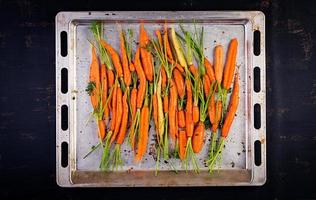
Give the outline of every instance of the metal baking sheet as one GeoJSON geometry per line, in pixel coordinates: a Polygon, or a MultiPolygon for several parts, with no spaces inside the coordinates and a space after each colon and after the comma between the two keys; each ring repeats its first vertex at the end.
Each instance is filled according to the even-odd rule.
{"type": "Polygon", "coordinates": [[[187,186],[262,185],[266,180],[266,147],[265,72],[265,18],[263,13],[258,11],[232,12],[199,11],[171,12],[146,11],[138,12],[59,12],[56,17],[56,168],[58,185],[66,187],[112,187],[145,186],[187,186]],[[240,75],[240,104],[228,138],[225,145],[222,164],[216,173],[210,175],[204,165],[209,145],[210,133],[207,129],[206,143],[198,157],[201,173],[197,174],[190,171],[187,174],[181,166],[181,162],[171,159],[174,166],[180,170],[177,175],[172,171],[169,163],[161,162],[159,174],[155,177],[155,154],[151,152],[154,144],[154,129],[150,128],[150,137],[147,152],[142,162],[138,164],[133,163],[133,153],[125,141],[122,147],[122,154],[125,165],[117,171],[109,172],[103,172],[99,170],[99,165],[102,149],[97,150],[84,160],[83,158],[98,141],[96,132],[96,124],[94,120],[89,120],[92,108],[88,96],[85,91],[88,80],[89,69],[91,54],[89,40],[93,38],[89,28],[93,20],[101,20],[104,26],[105,38],[118,50],[118,43],[117,25],[121,24],[123,28],[131,28],[135,30],[135,43],[138,39],[139,22],[143,21],[148,32],[152,36],[154,29],[160,27],[166,21],[178,31],[180,22],[188,29],[193,28],[193,23],[198,27],[204,26],[205,35],[205,55],[212,61],[213,49],[216,44],[223,44],[225,51],[231,38],[236,37],[239,42],[237,63],[240,75]],[[255,56],[253,52],[253,34],[255,30],[260,30],[260,55],[255,56]],[[61,90],[61,71],[64,67],[68,70],[68,92],[64,94],[61,90]],[[257,166],[254,161],[254,143],[258,139],[261,143],[261,165],[257,166]],[[259,104],[261,108],[261,125],[259,129],[254,128],[254,104],[259,104]],[[61,124],[61,109],[63,105],[68,107],[68,129],[62,131],[61,124]],[[253,76],[254,67],[260,67],[260,92],[254,92],[253,76]],[[61,145],[65,141],[68,145],[68,163],[63,168],[61,164],[62,157],[61,145]],[[67,56],[61,56],[61,34],[64,30],[67,35],[67,56]]]}

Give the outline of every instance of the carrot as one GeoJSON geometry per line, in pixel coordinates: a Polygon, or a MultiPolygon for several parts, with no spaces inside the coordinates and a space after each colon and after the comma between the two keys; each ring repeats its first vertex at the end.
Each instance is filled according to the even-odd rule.
{"type": "Polygon", "coordinates": [[[103,140],[104,139],[106,134],[105,129],[106,129],[105,124],[103,120],[98,120],[98,135],[101,140],[103,140]]]}
{"type": "Polygon", "coordinates": [[[201,151],[203,144],[204,137],[205,131],[205,127],[204,123],[200,121],[196,126],[194,130],[194,133],[192,139],[192,145],[194,153],[199,153],[201,151]]]}
{"type": "Polygon", "coordinates": [[[162,93],[164,93],[163,96],[163,110],[166,114],[168,111],[168,97],[166,92],[167,82],[167,77],[166,72],[164,68],[165,67],[161,67],[161,71],[162,83],[161,81],[162,88],[164,92],[162,93]]]}
{"type": "Polygon", "coordinates": [[[127,130],[128,114],[128,110],[127,95],[127,91],[129,90],[126,90],[124,94],[122,102],[123,104],[123,112],[122,116],[121,125],[119,132],[119,135],[118,133],[116,143],[118,144],[122,144],[125,138],[126,130],[127,130]]]}
{"type": "Polygon", "coordinates": [[[215,73],[213,68],[210,62],[207,58],[204,58],[204,62],[206,70],[207,75],[209,76],[210,82],[216,81],[215,80],[215,73]]]}
{"type": "Polygon", "coordinates": [[[221,118],[222,108],[222,102],[220,101],[216,101],[215,107],[216,105],[215,115],[215,119],[212,125],[212,129],[211,129],[213,133],[216,132],[217,129],[221,118]]]}
{"type": "Polygon", "coordinates": [[[118,83],[115,83],[112,96],[112,116],[110,128],[111,131],[114,131],[115,127],[116,117],[117,113],[116,115],[117,110],[116,112],[117,106],[116,107],[117,101],[117,86],[116,84],[118,83]]]}
{"type": "Polygon", "coordinates": [[[187,141],[187,135],[185,131],[184,130],[180,130],[179,133],[179,158],[182,160],[186,159],[185,158],[186,149],[187,141]]]}
{"type": "Polygon", "coordinates": [[[105,40],[101,39],[100,41],[102,46],[107,50],[112,59],[113,64],[115,68],[116,72],[119,77],[123,77],[123,73],[122,66],[120,60],[120,58],[118,54],[112,46],[108,44],[105,40]]]}
{"type": "Polygon", "coordinates": [[[182,99],[184,98],[185,94],[185,83],[183,77],[181,73],[178,69],[174,69],[173,72],[173,74],[176,85],[179,97],[182,99]]]}
{"type": "Polygon", "coordinates": [[[132,120],[134,120],[136,112],[136,108],[137,96],[137,89],[135,86],[131,91],[130,100],[131,108],[131,112],[132,120]]]}
{"type": "Polygon", "coordinates": [[[97,93],[99,93],[100,83],[100,75],[99,64],[95,48],[93,46],[92,49],[92,60],[90,65],[90,69],[89,80],[92,85],[93,85],[90,91],[90,97],[91,103],[94,109],[96,109],[98,105],[98,97],[97,93]]]}
{"type": "Polygon", "coordinates": [[[140,50],[141,49],[137,48],[135,56],[135,60],[134,63],[137,74],[139,78],[140,82],[137,94],[137,101],[136,105],[137,109],[140,109],[142,106],[145,95],[146,89],[146,79],[145,74],[141,65],[140,58],[140,50]]]}
{"type": "Polygon", "coordinates": [[[222,45],[218,45],[215,47],[214,54],[214,64],[215,78],[218,84],[221,84],[223,73],[223,47],[222,45]]]}
{"type": "Polygon", "coordinates": [[[115,76],[113,70],[109,70],[109,68],[107,71],[108,85],[109,88],[113,86],[111,85],[113,85],[115,80],[115,76]]]}
{"type": "Polygon", "coordinates": [[[168,116],[169,114],[169,129],[170,135],[173,141],[175,142],[176,140],[176,134],[178,129],[178,125],[176,122],[176,112],[178,96],[176,86],[173,79],[171,79],[170,86],[170,95],[169,97],[170,99],[168,116]]]}
{"type": "Polygon", "coordinates": [[[199,115],[199,109],[198,105],[194,105],[193,108],[193,123],[195,124],[199,121],[199,117],[200,113],[199,115]]]}
{"type": "Polygon", "coordinates": [[[161,69],[162,83],[161,81],[162,85],[162,89],[164,90],[166,88],[167,84],[167,77],[166,72],[164,67],[162,65],[161,69]]]}
{"type": "Polygon", "coordinates": [[[236,74],[234,82],[233,91],[231,95],[230,103],[229,104],[227,113],[225,117],[224,123],[222,129],[221,136],[225,138],[228,136],[229,130],[233,121],[235,114],[236,113],[239,101],[239,76],[240,75],[236,74]]]}
{"type": "Polygon", "coordinates": [[[148,81],[152,82],[153,80],[153,59],[151,53],[146,49],[148,44],[149,44],[149,38],[145,29],[143,23],[141,23],[140,28],[140,51],[141,59],[143,67],[144,72],[146,77],[148,81]]]}
{"type": "Polygon", "coordinates": [[[187,97],[186,102],[186,107],[185,120],[185,124],[187,136],[188,138],[192,137],[194,129],[193,118],[193,107],[192,92],[191,83],[189,79],[186,79],[185,81],[187,97]]]}
{"type": "Polygon", "coordinates": [[[223,77],[223,81],[222,85],[224,89],[228,90],[229,89],[232,82],[235,69],[236,61],[237,50],[238,42],[236,38],[235,38],[231,40],[230,43],[227,55],[224,71],[223,77]]]}
{"type": "Polygon", "coordinates": [[[215,112],[216,114],[215,100],[214,93],[210,98],[209,105],[208,103],[208,108],[209,118],[211,123],[214,124],[215,120],[215,114],[216,116],[215,112]]]}
{"type": "Polygon", "coordinates": [[[107,121],[109,117],[109,107],[107,106],[106,105],[108,89],[108,85],[107,78],[106,68],[105,64],[102,64],[101,67],[101,72],[100,70],[101,76],[102,92],[102,103],[104,111],[104,119],[107,121]]]}
{"type": "Polygon", "coordinates": [[[122,91],[120,87],[118,87],[117,90],[117,95],[116,112],[116,116],[115,120],[116,120],[113,134],[110,141],[110,145],[115,140],[117,135],[119,131],[120,126],[122,121],[123,108],[122,107],[122,91]]]}
{"type": "Polygon", "coordinates": [[[163,46],[162,38],[161,33],[159,29],[157,29],[156,28],[155,33],[158,39],[158,41],[161,47],[162,46],[163,46]]]}
{"type": "Polygon", "coordinates": [[[135,67],[133,63],[131,62],[129,66],[130,71],[133,72],[135,71],[135,67]]]}
{"type": "Polygon", "coordinates": [[[128,86],[131,84],[131,75],[129,67],[129,63],[125,46],[125,42],[124,38],[123,33],[121,30],[119,34],[120,44],[121,54],[123,70],[124,77],[124,81],[127,87],[128,86]]]}
{"type": "Polygon", "coordinates": [[[146,98],[144,107],[142,108],[140,118],[140,123],[139,138],[137,147],[138,147],[137,153],[135,157],[135,159],[138,163],[140,161],[145,153],[147,148],[148,138],[149,120],[150,122],[149,115],[149,111],[148,102],[147,98],[146,98]]]}
{"type": "Polygon", "coordinates": [[[193,76],[195,77],[199,74],[198,73],[197,69],[193,64],[189,66],[189,69],[193,76]]]}
{"type": "Polygon", "coordinates": [[[203,87],[205,95],[205,96],[209,96],[208,95],[210,91],[211,86],[211,82],[209,77],[206,73],[203,77],[203,87]]]}
{"type": "Polygon", "coordinates": [[[178,111],[178,124],[180,128],[184,128],[186,126],[185,122],[186,124],[185,115],[185,114],[183,110],[182,109],[178,111]]]}
{"type": "Polygon", "coordinates": [[[163,36],[165,44],[166,44],[165,48],[166,48],[167,55],[170,60],[173,60],[172,50],[171,49],[168,37],[168,33],[167,26],[165,23],[164,28],[164,36],[163,36]]]}

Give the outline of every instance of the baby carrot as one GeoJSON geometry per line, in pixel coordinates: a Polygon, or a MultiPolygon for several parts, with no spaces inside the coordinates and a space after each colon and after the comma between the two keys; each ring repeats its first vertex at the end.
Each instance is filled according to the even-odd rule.
{"type": "Polygon", "coordinates": [[[137,107],[139,110],[142,106],[145,95],[146,89],[146,79],[145,74],[141,65],[140,58],[140,50],[141,49],[137,48],[135,56],[135,60],[134,63],[137,74],[139,78],[140,82],[137,94],[137,107]]]}
{"type": "Polygon", "coordinates": [[[185,128],[186,124],[185,125],[186,121],[185,118],[185,114],[183,110],[181,109],[179,109],[178,112],[178,124],[180,128],[185,128]]]}
{"type": "Polygon", "coordinates": [[[176,140],[176,134],[178,129],[178,125],[176,122],[176,114],[177,104],[178,96],[176,86],[173,79],[171,79],[170,88],[170,95],[169,112],[168,111],[169,119],[169,130],[171,138],[175,143],[176,140]]]}
{"type": "Polygon", "coordinates": [[[92,86],[90,91],[90,97],[91,103],[94,109],[96,109],[98,105],[98,96],[100,85],[100,72],[98,59],[96,53],[96,51],[94,47],[92,47],[92,61],[90,65],[90,68],[89,83],[92,86]]]}
{"type": "Polygon", "coordinates": [[[185,158],[186,151],[187,139],[187,135],[185,131],[184,130],[180,130],[179,133],[179,158],[182,160],[186,159],[185,158]]]}
{"type": "Polygon", "coordinates": [[[238,42],[236,38],[235,38],[231,40],[228,51],[225,65],[223,77],[223,81],[222,85],[224,89],[228,90],[229,89],[232,82],[235,69],[236,61],[237,50],[238,42]]]}
{"type": "Polygon", "coordinates": [[[223,47],[222,45],[218,45],[215,47],[214,54],[214,64],[215,78],[218,84],[221,84],[223,73],[223,47]]]}
{"type": "Polygon", "coordinates": [[[194,130],[194,133],[192,137],[192,145],[194,153],[199,153],[201,150],[203,145],[203,141],[205,132],[205,127],[204,123],[200,121],[196,126],[194,130]]]}
{"type": "Polygon", "coordinates": [[[121,56],[122,60],[123,72],[124,77],[124,81],[127,87],[128,86],[131,84],[131,75],[129,67],[129,63],[125,46],[125,42],[124,38],[123,33],[121,30],[119,34],[120,42],[121,56]]]}
{"type": "Polygon", "coordinates": [[[126,90],[124,94],[122,102],[123,106],[123,110],[121,124],[118,136],[117,137],[116,143],[121,145],[123,142],[124,141],[127,128],[128,114],[128,110],[127,95],[127,91],[129,90],[126,90]]]}
{"type": "Polygon", "coordinates": [[[123,73],[122,66],[120,60],[120,58],[118,54],[112,46],[108,44],[105,40],[101,39],[100,41],[102,46],[107,50],[112,59],[113,64],[115,68],[116,72],[119,77],[123,77],[123,73]]]}
{"type": "Polygon", "coordinates": [[[213,68],[210,62],[206,57],[204,60],[204,62],[205,66],[207,75],[208,75],[211,82],[215,81],[215,73],[213,68]]]}
{"type": "Polygon", "coordinates": [[[117,95],[116,112],[116,116],[115,120],[116,120],[113,134],[110,141],[110,144],[112,144],[112,143],[116,138],[117,134],[118,134],[122,119],[123,110],[122,105],[122,91],[120,87],[118,87],[117,90],[117,95]]]}
{"type": "Polygon", "coordinates": [[[193,107],[192,92],[191,83],[189,79],[186,79],[185,82],[187,96],[186,99],[186,107],[185,120],[185,124],[187,136],[188,138],[191,137],[192,137],[194,128],[193,119],[193,107]]]}
{"type": "Polygon", "coordinates": [[[105,128],[106,130],[105,124],[103,120],[98,120],[98,135],[101,140],[103,140],[105,137],[106,133],[105,132],[105,128]]]}
{"type": "Polygon", "coordinates": [[[148,99],[146,98],[144,105],[141,111],[140,120],[140,128],[137,152],[135,159],[137,162],[141,161],[141,160],[143,156],[146,152],[148,140],[148,136],[149,122],[149,114],[148,99]]]}
{"type": "Polygon", "coordinates": [[[183,77],[181,73],[178,69],[174,69],[173,72],[173,74],[176,85],[179,97],[182,99],[184,98],[185,94],[185,83],[183,77]]]}
{"type": "Polygon", "coordinates": [[[229,130],[233,121],[235,114],[236,113],[239,101],[239,76],[240,75],[236,74],[234,82],[233,91],[231,95],[230,103],[229,104],[227,113],[225,117],[224,123],[222,129],[221,135],[225,138],[228,136],[229,130]]]}
{"type": "Polygon", "coordinates": [[[152,82],[153,80],[153,59],[151,53],[146,49],[148,44],[149,44],[149,38],[145,29],[143,23],[141,23],[140,28],[140,52],[143,68],[145,75],[148,81],[152,82]]]}

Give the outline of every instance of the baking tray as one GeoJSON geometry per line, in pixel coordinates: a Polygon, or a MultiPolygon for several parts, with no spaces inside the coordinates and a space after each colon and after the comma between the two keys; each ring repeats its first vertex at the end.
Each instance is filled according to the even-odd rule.
{"type": "MultiPolygon", "coordinates": [[[[151,11],[135,12],[110,12],[59,12],[56,17],[56,174],[57,184],[64,187],[119,187],[142,186],[218,186],[263,185],[266,180],[266,112],[265,65],[265,15],[259,11],[221,12],[213,11],[155,12],[151,11]],[[118,50],[117,24],[121,24],[125,28],[132,28],[138,33],[140,21],[144,22],[148,33],[152,35],[154,28],[161,27],[166,20],[169,25],[179,29],[178,24],[181,23],[189,29],[195,22],[196,26],[204,26],[205,36],[205,55],[212,60],[213,48],[218,43],[222,44],[226,50],[230,39],[236,37],[239,42],[237,63],[240,75],[240,103],[237,113],[224,149],[222,166],[210,176],[203,162],[206,158],[209,145],[209,129],[207,133],[206,143],[198,157],[201,169],[200,173],[196,174],[191,171],[187,173],[181,168],[181,163],[172,159],[173,164],[180,169],[177,175],[172,171],[169,163],[161,162],[159,174],[155,176],[155,163],[154,156],[151,152],[153,141],[154,129],[150,128],[150,138],[147,153],[140,164],[134,164],[131,153],[126,141],[122,147],[122,154],[125,165],[117,171],[105,172],[98,170],[102,149],[97,150],[84,160],[83,158],[98,141],[96,133],[96,124],[94,120],[87,122],[92,109],[85,90],[88,80],[89,69],[91,54],[89,41],[92,37],[89,27],[94,20],[99,20],[103,22],[106,39],[118,50]],[[256,51],[260,51],[259,55],[254,54],[254,31],[261,31],[258,38],[260,43],[256,51]],[[255,79],[253,70],[256,66],[256,71],[260,70],[260,76],[255,79]],[[259,87],[260,91],[254,91],[254,80],[259,87]],[[255,127],[255,114],[257,122],[259,117],[260,127],[255,127]]],[[[136,34],[135,40],[139,39],[136,34]]]]}

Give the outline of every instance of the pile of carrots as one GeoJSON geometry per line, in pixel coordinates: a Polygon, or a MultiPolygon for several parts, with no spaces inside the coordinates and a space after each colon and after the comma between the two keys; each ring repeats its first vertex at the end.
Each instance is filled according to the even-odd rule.
{"type": "Polygon", "coordinates": [[[90,97],[94,116],[98,125],[98,136],[103,152],[100,165],[101,170],[115,169],[124,164],[121,155],[121,146],[126,138],[134,152],[134,162],[140,162],[144,156],[147,150],[149,134],[149,125],[152,118],[155,127],[156,137],[157,172],[159,168],[158,162],[161,158],[165,160],[172,158],[178,158],[185,163],[185,170],[188,171],[190,164],[195,172],[199,173],[199,166],[196,157],[204,145],[206,134],[206,124],[211,123],[212,140],[210,145],[208,158],[206,163],[211,173],[222,154],[223,147],[237,110],[239,99],[239,76],[235,69],[238,44],[237,38],[231,39],[227,52],[226,59],[224,61],[224,48],[220,45],[215,46],[213,66],[204,54],[204,32],[203,28],[192,33],[180,26],[181,31],[176,32],[174,28],[169,28],[166,23],[161,29],[155,30],[151,39],[143,23],[140,24],[139,33],[139,44],[133,52],[132,42],[134,34],[132,29],[124,30],[118,24],[118,36],[120,48],[115,50],[103,37],[103,28],[101,22],[94,22],[90,28],[95,38],[91,41],[92,51],[89,80],[86,90],[90,97]],[[227,97],[233,83],[233,88],[227,105],[227,97]],[[216,136],[219,131],[221,136],[216,136]]]}

